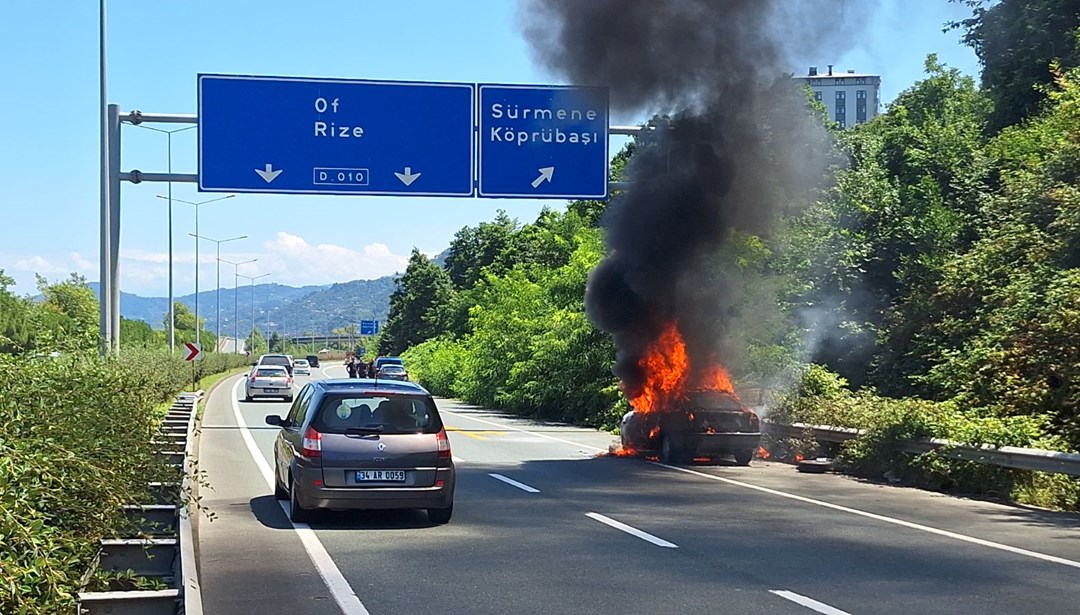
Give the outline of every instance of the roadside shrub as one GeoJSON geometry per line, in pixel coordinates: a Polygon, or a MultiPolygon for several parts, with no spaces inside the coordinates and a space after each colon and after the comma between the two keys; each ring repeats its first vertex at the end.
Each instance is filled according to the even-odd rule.
{"type": "MultiPolygon", "coordinates": [[[[0,356],[0,613],[49,615],[74,611],[80,579],[96,554],[98,539],[122,532],[126,522],[120,506],[137,500],[146,489],[146,481],[165,478],[163,466],[154,467],[151,440],[160,422],[153,410],[190,382],[190,365],[167,353],[141,350],[103,359],[78,355],[33,359],[0,356]]],[[[196,372],[222,368],[238,359],[208,359],[196,372]]]]}
{"type": "MultiPolygon", "coordinates": [[[[1069,476],[1017,470],[953,459],[936,452],[914,455],[901,452],[898,441],[925,438],[939,438],[970,445],[1010,446],[1069,451],[1067,443],[1059,437],[1048,435],[1049,418],[1036,416],[985,416],[976,409],[966,409],[951,401],[937,402],[914,398],[895,399],[879,396],[871,390],[852,392],[843,387],[843,381],[820,366],[810,366],[792,392],[781,398],[777,407],[768,415],[771,420],[782,423],[803,423],[862,429],[864,434],[835,448],[837,469],[859,476],[890,479],[928,488],[998,496],[1022,503],[1076,510],[1080,501],[1080,481],[1069,476]]],[[[777,443],[789,450],[806,452],[806,441],[777,443]]]]}
{"type": "Polygon", "coordinates": [[[412,347],[402,354],[402,359],[407,367],[411,378],[429,390],[433,395],[447,397],[455,395],[455,386],[465,355],[465,350],[458,341],[437,337],[412,347]]]}

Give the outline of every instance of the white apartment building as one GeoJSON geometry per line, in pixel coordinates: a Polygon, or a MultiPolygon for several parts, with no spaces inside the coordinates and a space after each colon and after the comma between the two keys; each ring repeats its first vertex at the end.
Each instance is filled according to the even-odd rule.
{"type": "Polygon", "coordinates": [[[830,118],[838,123],[842,129],[869,121],[877,115],[880,104],[880,87],[881,79],[880,75],[861,74],[849,69],[844,73],[834,72],[833,65],[828,65],[827,71],[820,74],[817,67],[810,67],[807,75],[796,75],[792,77],[806,84],[813,92],[816,99],[824,104],[830,118]]]}

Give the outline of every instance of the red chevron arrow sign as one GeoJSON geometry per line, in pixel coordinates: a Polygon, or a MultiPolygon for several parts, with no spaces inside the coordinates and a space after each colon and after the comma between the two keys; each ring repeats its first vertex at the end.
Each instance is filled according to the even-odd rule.
{"type": "Polygon", "coordinates": [[[194,361],[201,358],[201,348],[199,344],[188,342],[183,343],[186,352],[185,361],[194,361]]]}

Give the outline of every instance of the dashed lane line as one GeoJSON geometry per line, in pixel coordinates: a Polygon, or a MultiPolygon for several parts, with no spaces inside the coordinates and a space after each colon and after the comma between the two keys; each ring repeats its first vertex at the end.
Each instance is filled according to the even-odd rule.
{"type": "Polygon", "coordinates": [[[815,611],[824,615],[849,615],[851,614],[821,602],[793,592],[785,590],[768,590],[773,594],[790,601],[815,611]]]}
{"type": "Polygon", "coordinates": [[[676,544],[670,542],[601,514],[593,512],[588,512],[586,516],[614,528],[658,546],[665,548],[679,548],[676,544]]]}
{"type": "Polygon", "coordinates": [[[489,476],[495,479],[515,487],[529,493],[540,493],[540,490],[497,473],[489,473],[489,476]]]}

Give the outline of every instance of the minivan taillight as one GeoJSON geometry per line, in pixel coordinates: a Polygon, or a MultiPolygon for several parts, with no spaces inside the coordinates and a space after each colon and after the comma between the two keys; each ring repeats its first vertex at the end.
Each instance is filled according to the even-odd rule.
{"type": "Polygon", "coordinates": [[[441,429],[437,434],[437,442],[438,458],[451,458],[452,454],[449,439],[445,429],[441,429]]]}
{"type": "Polygon", "coordinates": [[[306,458],[316,458],[321,457],[321,433],[308,426],[302,440],[302,455],[306,458]]]}

